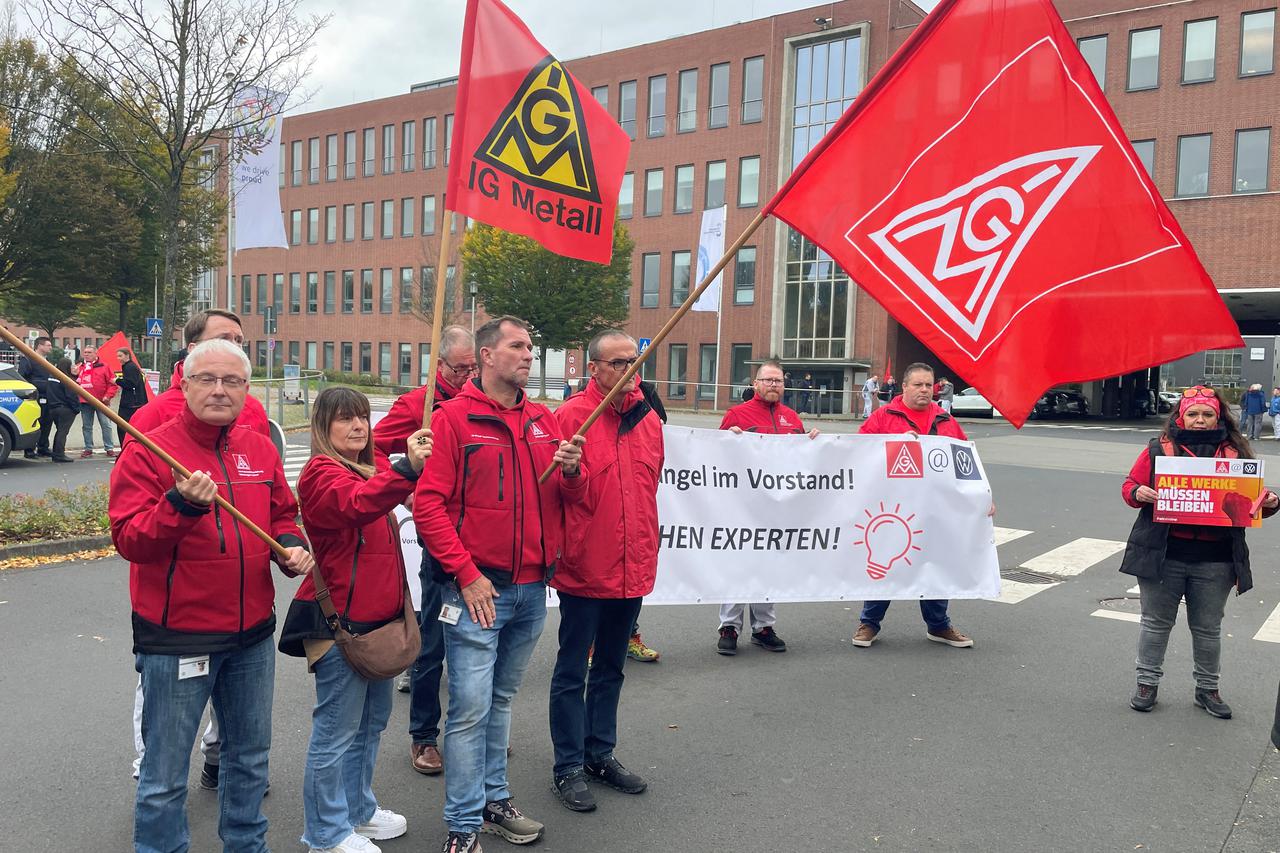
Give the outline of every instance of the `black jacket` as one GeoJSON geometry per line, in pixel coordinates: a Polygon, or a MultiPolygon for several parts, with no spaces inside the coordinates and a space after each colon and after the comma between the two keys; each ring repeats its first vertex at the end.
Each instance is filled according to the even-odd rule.
{"type": "Polygon", "coordinates": [[[122,389],[120,406],[135,410],[147,404],[146,380],[137,364],[132,361],[122,363],[122,377],[116,380],[116,384],[122,389]]]}
{"type": "Polygon", "coordinates": [[[80,397],[64,385],[60,380],[50,377],[45,384],[45,395],[51,408],[62,407],[78,412],[81,402],[80,397]]]}
{"type": "Polygon", "coordinates": [[[50,373],[37,363],[24,356],[19,356],[16,366],[17,373],[26,381],[34,386],[42,403],[46,401],[47,382],[50,378],[50,373]]]}

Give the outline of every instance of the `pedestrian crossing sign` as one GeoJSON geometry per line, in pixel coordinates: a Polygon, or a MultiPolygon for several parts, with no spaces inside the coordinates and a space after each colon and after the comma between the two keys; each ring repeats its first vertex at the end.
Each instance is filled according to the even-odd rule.
{"type": "Polygon", "coordinates": [[[151,337],[163,337],[163,324],[161,318],[155,317],[148,317],[146,320],[146,336],[151,337]]]}

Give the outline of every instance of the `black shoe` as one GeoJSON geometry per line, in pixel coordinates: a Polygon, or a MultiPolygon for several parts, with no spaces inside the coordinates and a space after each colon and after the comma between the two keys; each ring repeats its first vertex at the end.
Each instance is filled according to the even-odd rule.
{"type": "Polygon", "coordinates": [[[477,833],[450,832],[447,839],[442,848],[442,853],[482,853],[477,833]]]}
{"type": "Polygon", "coordinates": [[[587,775],[624,793],[631,794],[639,794],[647,788],[647,782],[640,776],[628,770],[612,755],[598,763],[587,762],[583,768],[587,775]]]}
{"type": "Polygon", "coordinates": [[[573,811],[586,812],[596,810],[596,801],[586,782],[586,776],[583,770],[579,768],[560,776],[555,777],[553,789],[563,805],[573,811]]]}
{"type": "Polygon", "coordinates": [[[24,459],[35,460],[39,458],[38,454],[33,450],[25,450],[23,455],[24,459]]]}
{"type": "Polygon", "coordinates": [[[1139,683],[1132,698],[1130,703],[1132,708],[1137,711],[1144,712],[1148,712],[1152,710],[1157,701],[1158,686],[1139,683]]]}
{"type": "Polygon", "coordinates": [[[1230,719],[1232,715],[1232,709],[1222,698],[1218,691],[1205,691],[1197,689],[1194,695],[1194,703],[1208,712],[1212,716],[1223,719],[1230,719]]]}
{"type": "Polygon", "coordinates": [[[751,636],[751,643],[767,650],[775,652],[786,652],[786,643],[782,640],[778,636],[772,627],[766,626],[758,632],[754,632],[751,636]]]}
{"type": "Polygon", "coordinates": [[[52,455],[52,462],[57,463],[70,463],[74,460],[64,454],[59,455],[52,455]]]}
{"type": "Polygon", "coordinates": [[[46,448],[41,449],[37,449],[37,455],[41,457],[52,457],[52,453],[50,449],[46,448]]]}
{"type": "Polygon", "coordinates": [[[212,764],[206,761],[201,772],[199,784],[202,789],[214,791],[218,789],[219,783],[219,774],[220,766],[217,764],[212,764]]]}
{"type": "Polygon", "coordinates": [[[722,626],[719,631],[719,639],[717,645],[717,650],[719,654],[729,656],[736,655],[738,634],[737,630],[731,626],[722,626]]]}

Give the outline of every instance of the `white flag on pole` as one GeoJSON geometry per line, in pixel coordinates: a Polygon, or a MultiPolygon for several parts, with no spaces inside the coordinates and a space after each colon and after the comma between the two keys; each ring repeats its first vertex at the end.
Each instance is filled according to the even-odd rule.
{"type": "MultiPolygon", "coordinates": [[[[726,206],[705,210],[702,216],[695,284],[701,282],[715,262],[719,260],[724,253],[726,206]]],[[[691,310],[696,311],[714,312],[719,310],[723,275],[722,271],[713,281],[696,301],[691,310]]]]}
{"type": "Polygon", "coordinates": [[[288,248],[280,206],[279,189],[279,139],[282,117],[279,113],[281,96],[255,88],[241,92],[234,112],[236,121],[234,174],[235,212],[235,247],[237,251],[252,248],[288,248]]]}

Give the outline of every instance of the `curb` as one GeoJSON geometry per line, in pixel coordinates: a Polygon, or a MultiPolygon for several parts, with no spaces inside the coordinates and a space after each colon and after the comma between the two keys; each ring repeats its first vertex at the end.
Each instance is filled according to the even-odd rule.
{"type": "Polygon", "coordinates": [[[0,563],[16,558],[49,556],[74,553],[80,551],[103,549],[112,545],[112,541],[109,533],[97,536],[75,537],[64,539],[18,543],[0,547],[0,563]]]}

